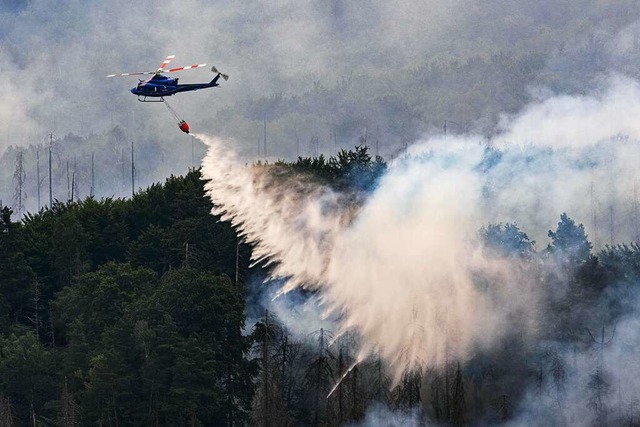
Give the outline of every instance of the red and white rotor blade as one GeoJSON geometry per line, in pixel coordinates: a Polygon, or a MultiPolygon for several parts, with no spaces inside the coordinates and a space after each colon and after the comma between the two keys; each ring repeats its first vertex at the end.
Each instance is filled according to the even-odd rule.
{"type": "Polygon", "coordinates": [[[173,72],[185,70],[190,69],[198,68],[206,66],[206,64],[195,64],[193,65],[188,66],[173,68],[166,71],[169,72],[173,72]]]}
{"type": "Polygon", "coordinates": [[[168,56],[167,56],[163,63],[161,65],[156,72],[163,72],[165,67],[174,59],[175,55],[170,55],[168,56]]]}
{"type": "Polygon", "coordinates": [[[154,70],[149,72],[140,72],[128,73],[112,74],[105,77],[114,77],[125,76],[140,75],[144,75],[155,74],[154,70]]]}

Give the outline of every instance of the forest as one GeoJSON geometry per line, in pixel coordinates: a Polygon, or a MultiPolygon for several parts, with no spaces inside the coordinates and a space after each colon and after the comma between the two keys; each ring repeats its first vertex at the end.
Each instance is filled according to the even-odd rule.
{"type": "MultiPolygon", "coordinates": [[[[205,197],[201,172],[194,168],[183,177],[173,176],[136,194],[131,198],[87,198],[80,201],[59,202],[18,219],[9,207],[2,207],[0,240],[0,425],[228,425],[366,425],[370,418],[393,425],[431,423],[438,425],[495,425],[512,422],[526,423],[529,416],[542,423],[572,425],[578,422],[599,425],[638,425],[640,418],[636,390],[621,361],[637,361],[638,349],[628,331],[638,315],[635,302],[640,271],[640,244],[607,246],[595,254],[583,227],[563,212],[546,248],[539,248],[516,223],[487,224],[478,230],[478,238],[492,256],[510,260],[537,278],[538,285],[547,291],[540,305],[544,320],[532,334],[523,319],[514,318],[508,332],[490,349],[478,348],[468,360],[445,357],[437,365],[408,370],[395,382],[384,360],[374,352],[355,366],[359,338],[354,332],[334,338],[335,331],[323,328],[294,335],[267,305],[249,307],[252,281],[267,274],[269,265],[250,265],[252,246],[244,243],[229,224],[211,215],[212,203],[205,197]],[[255,324],[247,323],[247,312],[261,313],[255,324]]],[[[253,165],[292,174],[308,174],[319,182],[347,191],[361,192],[371,190],[387,167],[381,157],[372,157],[365,146],[330,157],[300,158],[295,162],[253,165]]],[[[489,293],[493,285],[479,275],[475,286],[489,293]]],[[[313,290],[302,294],[311,299],[313,290]]]]}

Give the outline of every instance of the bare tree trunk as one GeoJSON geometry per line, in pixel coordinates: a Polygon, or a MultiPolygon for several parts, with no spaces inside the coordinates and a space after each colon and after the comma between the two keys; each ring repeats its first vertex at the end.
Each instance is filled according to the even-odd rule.
{"type": "Polygon", "coordinates": [[[36,415],[33,403],[33,401],[30,401],[30,410],[32,425],[34,427],[36,427],[36,415]]]}
{"type": "Polygon", "coordinates": [[[268,310],[265,310],[265,332],[264,336],[262,360],[263,360],[263,391],[264,389],[263,398],[263,414],[264,426],[268,427],[270,418],[269,403],[269,397],[270,392],[269,381],[270,381],[269,376],[269,327],[268,310]]]}
{"type": "Polygon", "coordinates": [[[440,409],[440,398],[439,394],[440,386],[440,376],[436,368],[434,371],[434,377],[432,385],[433,394],[434,394],[433,398],[432,403],[434,410],[436,422],[439,423],[441,419],[442,415],[440,409]]]}
{"type": "Polygon", "coordinates": [[[10,399],[1,395],[0,396],[0,427],[14,427],[13,416],[13,408],[10,399]]]}
{"type": "Polygon", "coordinates": [[[466,406],[465,397],[464,382],[461,370],[460,364],[458,361],[455,377],[454,383],[452,413],[452,420],[456,426],[461,426],[465,425],[465,420],[466,406]]]}
{"type": "Polygon", "coordinates": [[[61,421],[61,426],[66,427],[72,427],[77,425],[77,406],[71,394],[68,389],[67,379],[65,377],[63,390],[61,396],[61,404],[62,408],[61,421]]]}
{"type": "MultiPolygon", "coordinates": [[[[342,382],[338,386],[338,420],[340,426],[343,422],[343,397],[342,382]]],[[[343,352],[341,347],[339,351],[338,368],[338,374],[341,375],[343,374],[345,368],[344,367],[343,352]]]]}
{"type": "Polygon", "coordinates": [[[351,372],[352,394],[352,420],[356,420],[360,418],[360,406],[358,388],[358,378],[359,370],[358,365],[354,365],[354,366],[351,372]]]}

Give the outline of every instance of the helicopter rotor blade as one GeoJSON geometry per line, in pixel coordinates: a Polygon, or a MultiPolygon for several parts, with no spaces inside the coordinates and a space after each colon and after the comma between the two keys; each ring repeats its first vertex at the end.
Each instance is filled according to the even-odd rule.
{"type": "Polygon", "coordinates": [[[175,55],[171,55],[167,56],[163,63],[161,65],[156,72],[159,73],[163,72],[165,67],[174,59],[175,55]]]}
{"type": "Polygon", "coordinates": [[[203,67],[207,64],[195,64],[187,66],[171,68],[172,69],[166,69],[167,65],[172,61],[175,55],[168,55],[164,61],[158,69],[154,71],[141,72],[127,73],[111,74],[106,77],[108,77],[132,76],[133,75],[149,75],[154,74],[158,75],[167,72],[175,72],[189,69],[193,69],[203,67]]]}
{"type": "Polygon", "coordinates": [[[111,74],[106,76],[107,78],[114,77],[126,76],[139,75],[148,75],[157,73],[154,71],[149,71],[147,72],[139,72],[127,73],[111,74]]]}
{"type": "Polygon", "coordinates": [[[181,67],[172,68],[168,70],[165,71],[167,72],[175,72],[189,69],[193,69],[203,67],[207,65],[205,64],[195,64],[193,65],[181,67]]]}

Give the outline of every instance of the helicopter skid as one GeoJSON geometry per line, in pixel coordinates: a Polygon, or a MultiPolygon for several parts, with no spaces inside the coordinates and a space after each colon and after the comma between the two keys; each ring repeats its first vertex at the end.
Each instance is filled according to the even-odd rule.
{"type": "Polygon", "coordinates": [[[146,96],[144,97],[138,97],[138,101],[141,102],[165,102],[163,97],[157,98],[152,98],[149,100],[148,101],[146,96]]]}

